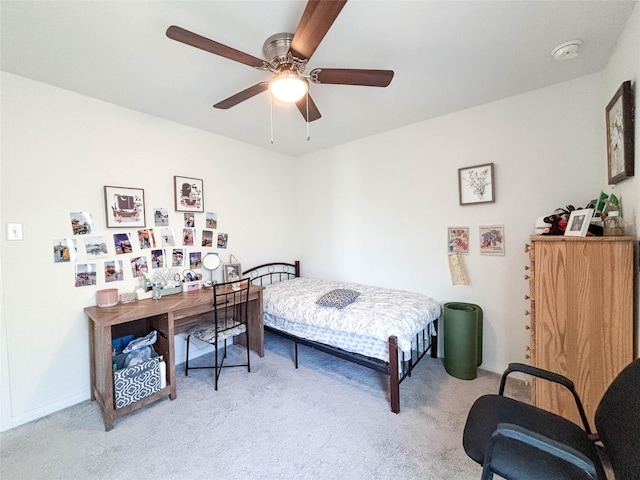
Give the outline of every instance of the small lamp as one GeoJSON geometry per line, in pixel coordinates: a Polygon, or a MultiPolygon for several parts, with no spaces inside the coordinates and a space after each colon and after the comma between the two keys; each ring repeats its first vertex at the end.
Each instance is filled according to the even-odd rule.
{"type": "Polygon", "coordinates": [[[294,103],[301,99],[308,91],[308,82],[305,78],[290,70],[284,70],[280,73],[269,82],[269,88],[273,96],[274,96],[279,100],[286,103],[294,103]]]}
{"type": "Polygon", "coordinates": [[[220,259],[218,255],[214,253],[209,253],[203,258],[202,262],[202,266],[206,269],[210,271],[210,281],[208,282],[205,281],[204,283],[206,287],[211,287],[213,284],[213,272],[219,267],[221,263],[220,259]]]}

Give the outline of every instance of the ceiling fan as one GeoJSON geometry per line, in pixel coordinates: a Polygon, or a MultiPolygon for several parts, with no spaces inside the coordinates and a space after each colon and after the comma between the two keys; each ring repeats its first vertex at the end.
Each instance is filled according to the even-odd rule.
{"type": "Polygon", "coordinates": [[[309,81],[316,84],[332,84],[385,87],[389,85],[395,72],[389,70],[351,69],[329,68],[315,68],[307,75],[303,75],[306,65],[348,0],[309,0],[296,30],[295,34],[281,33],[270,36],[262,46],[267,61],[201,36],[177,26],[170,26],[165,33],[171,39],[247,65],[255,68],[273,73],[274,77],[269,81],[261,82],[215,104],[215,108],[228,109],[258,94],[268,90],[277,98],[286,102],[295,103],[307,123],[321,118],[321,114],[308,92],[309,81]]]}

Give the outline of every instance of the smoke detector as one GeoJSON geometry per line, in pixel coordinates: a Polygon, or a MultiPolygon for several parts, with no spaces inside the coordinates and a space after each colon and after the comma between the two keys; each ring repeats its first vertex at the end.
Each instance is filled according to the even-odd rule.
{"type": "Polygon", "coordinates": [[[551,51],[551,55],[554,59],[559,61],[571,59],[577,57],[579,48],[582,44],[582,40],[577,39],[565,42],[557,46],[551,51]]]}

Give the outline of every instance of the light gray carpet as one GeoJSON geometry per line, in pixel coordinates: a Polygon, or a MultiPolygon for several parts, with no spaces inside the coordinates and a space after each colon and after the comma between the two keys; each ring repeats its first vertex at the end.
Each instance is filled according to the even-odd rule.
{"type": "MultiPolygon", "coordinates": [[[[177,400],[163,399],[116,421],[113,431],[105,432],[99,409],[95,402],[88,401],[3,433],[0,439],[0,475],[2,479],[278,479],[478,479],[482,470],[464,452],[460,441],[468,409],[479,395],[497,392],[500,376],[480,370],[477,380],[469,381],[456,379],[445,372],[441,360],[425,357],[412,376],[401,384],[401,412],[397,415],[389,411],[387,376],[305,347],[300,347],[301,366],[297,371],[292,362],[293,346],[289,341],[267,334],[263,359],[252,353],[252,370],[230,369],[223,371],[218,392],[213,389],[212,370],[198,370],[185,377],[182,364],[177,367],[177,400]]],[[[515,379],[508,389],[509,395],[528,399],[528,388],[515,379]]]]}

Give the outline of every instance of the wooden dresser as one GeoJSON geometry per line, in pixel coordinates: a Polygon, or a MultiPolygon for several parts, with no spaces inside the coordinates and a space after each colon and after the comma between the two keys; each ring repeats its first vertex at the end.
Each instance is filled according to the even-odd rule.
{"type": "MultiPolygon", "coordinates": [[[[573,381],[584,405],[587,417],[592,427],[596,408],[605,391],[615,377],[633,358],[633,237],[587,237],[533,236],[524,249],[529,253],[530,261],[525,277],[529,282],[530,293],[524,298],[530,300],[530,325],[526,326],[531,332],[529,357],[532,365],[563,374],[573,381]]],[[[532,400],[535,405],[559,414],[581,425],[574,399],[565,388],[539,379],[532,379],[532,400]]]]}

